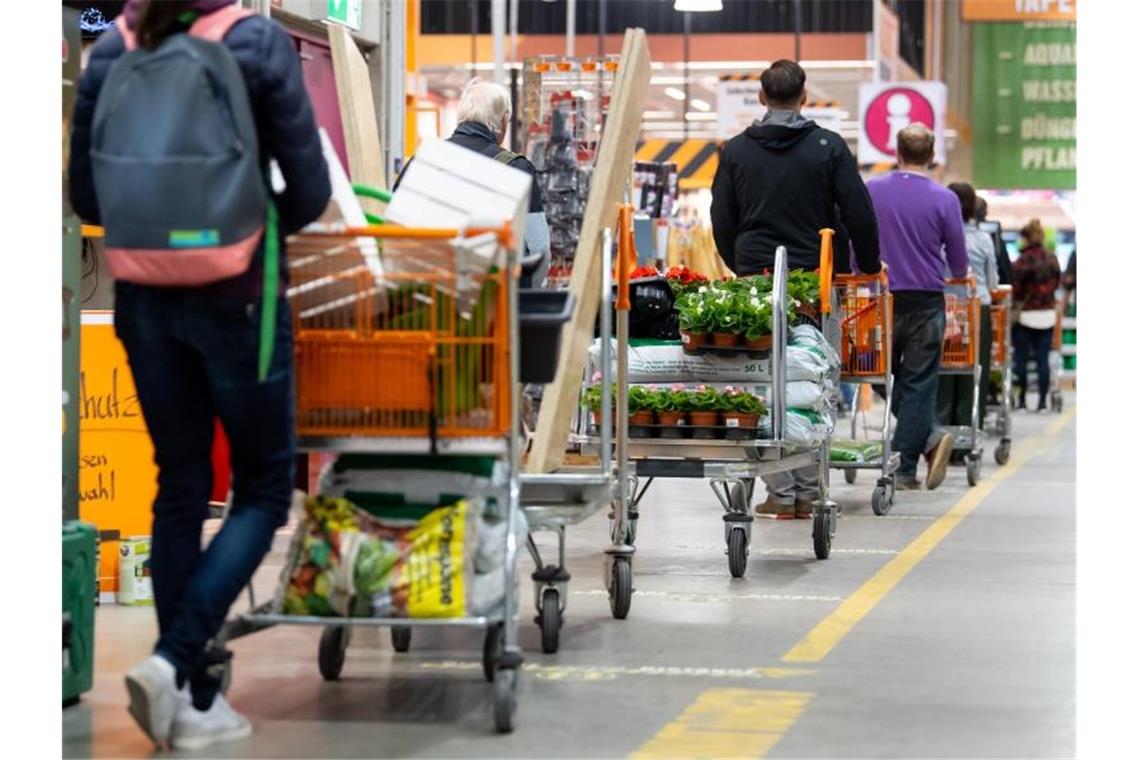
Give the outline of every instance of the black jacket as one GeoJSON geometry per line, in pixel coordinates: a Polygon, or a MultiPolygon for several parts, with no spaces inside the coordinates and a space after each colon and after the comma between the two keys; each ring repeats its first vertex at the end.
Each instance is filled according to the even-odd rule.
{"type": "MultiPolygon", "coordinates": [[[[275,158],[288,188],[275,196],[282,239],[321,216],[331,195],[330,181],[311,104],[303,81],[298,55],[290,36],[276,23],[257,15],[238,21],[222,40],[236,59],[245,81],[258,134],[263,164],[275,158]]],[[[71,201],[79,217],[94,224],[101,223],[91,164],[91,129],[96,103],[111,65],[125,52],[124,41],[113,25],[95,44],[80,82],[73,114],[69,168],[71,201]]],[[[204,287],[220,295],[247,297],[260,294],[262,256],[260,251],[248,271],[237,277],[204,287]]],[[[283,276],[288,267],[281,266],[283,276]]]]}
{"type": "MultiPolygon", "coordinates": [[[[757,122],[724,145],[713,184],[711,218],[715,242],[725,263],[739,275],[755,274],[772,267],[777,246],[785,245],[789,251],[789,269],[816,269],[819,265],[819,230],[827,226],[848,233],[860,271],[870,274],[881,270],[877,225],[871,201],[851,153],[840,136],[788,111],[770,111],[762,122],[757,122]]],[[[848,256],[842,234],[835,239],[836,270],[846,271],[848,256]]]]}

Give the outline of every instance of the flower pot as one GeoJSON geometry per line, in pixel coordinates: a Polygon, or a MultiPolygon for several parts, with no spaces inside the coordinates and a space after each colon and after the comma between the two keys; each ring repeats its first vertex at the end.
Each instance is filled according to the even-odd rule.
{"type": "Polygon", "coordinates": [[[722,437],[722,431],[718,428],[720,417],[720,413],[716,411],[693,411],[689,412],[689,422],[693,428],[693,438],[706,440],[715,439],[722,437]]]}
{"type": "Polygon", "coordinates": [[[652,410],[642,410],[629,415],[628,422],[628,433],[630,437],[645,438],[652,437],[653,431],[652,427],[654,419],[652,410]]]}
{"type": "MultiPolygon", "coordinates": [[[[597,434],[601,435],[602,427],[602,410],[591,410],[591,414],[593,425],[597,434]]],[[[611,417],[611,426],[614,426],[614,421],[611,417]]]]}
{"type": "Polygon", "coordinates": [[[686,416],[684,412],[666,411],[661,411],[657,413],[657,420],[660,427],[660,437],[670,439],[679,439],[684,437],[686,430],[686,416]]]}
{"type": "Polygon", "coordinates": [[[733,333],[716,332],[711,335],[713,345],[719,348],[732,348],[738,345],[740,337],[737,333],[733,333]]]}
{"type": "Polygon", "coordinates": [[[772,345],[772,334],[763,335],[755,339],[746,339],[745,344],[746,348],[752,351],[766,351],[771,349],[772,345]]]}
{"type": "Polygon", "coordinates": [[[704,333],[697,333],[681,330],[680,333],[683,349],[687,352],[695,352],[705,345],[707,337],[704,333]]]}
{"type": "Polygon", "coordinates": [[[726,438],[733,440],[745,440],[754,438],[756,434],[756,428],[758,420],[758,415],[732,411],[724,412],[725,425],[727,429],[726,438]]]}

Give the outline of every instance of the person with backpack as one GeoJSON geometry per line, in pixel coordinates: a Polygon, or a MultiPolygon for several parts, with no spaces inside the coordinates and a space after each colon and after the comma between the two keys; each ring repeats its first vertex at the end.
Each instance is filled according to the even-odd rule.
{"type": "Polygon", "coordinates": [[[115,329],[127,355],[158,466],[158,491],[153,508],[151,572],[160,634],[153,654],[127,673],[130,714],[159,748],[196,749],[250,735],[250,725],[221,695],[215,659],[206,652],[230,608],[270,548],[275,531],[286,523],[292,497],[296,448],[293,407],[292,324],[285,292],[284,237],[321,216],[331,195],[328,169],[293,42],[280,26],[227,0],[128,1],[116,23],[95,43],[79,87],[73,118],[69,164],[71,202],[83,220],[104,226],[107,262],[115,280],[115,329]],[[215,417],[220,419],[231,446],[233,504],[220,530],[204,552],[200,544],[211,488],[211,452],[215,417]],[[279,167],[285,190],[271,189],[270,160],[279,167]]]}
{"type": "MultiPolygon", "coordinates": [[[[879,240],[875,212],[853,156],[841,136],[803,117],[801,110],[806,102],[806,74],[798,63],[787,59],[775,61],[761,76],[760,102],[768,109],[764,116],[724,145],[712,186],[711,225],[718,252],[727,266],[738,276],[756,275],[773,267],[778,246],[787,247],[789,269],[817,270],[820,265],[820,229],[831,228],[838,232],[833,242],[837,271],[847,271],[851,250],[859,270],[867,275],[880,272],[879,240]]],[[[769,495],[757,508],[757,515],[778,519],[811,519],[813,502],[819,498],[818,468],[813,465],[763,478],[769,495]]]]}
{"type": "MultiPolygon", "coordinates": [[[[524,234],[525,244],[528,258],[542,252],[542,260],[524,270],[520,287],[540,287],[545,280],[550,261],[550,233],[544,210],[544,200],[535,165],[524,156],[501,147],[509,131],[512,109],[510,90],[503,85],[474,78],[464,87],[457,108],[458,125],[448,141],[531,175],[532,183],[524,234]]],[[[398,188],[414,157],[408,159],[392,189],[398,188]]]]}

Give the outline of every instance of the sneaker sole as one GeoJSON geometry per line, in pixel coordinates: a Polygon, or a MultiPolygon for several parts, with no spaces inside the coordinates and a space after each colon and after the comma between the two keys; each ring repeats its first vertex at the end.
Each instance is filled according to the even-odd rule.
{"type": "Polygon", "coordinates": [[[236,741],[248,738],[252,733],[252,726],[247,724],[243,727],[197,737],[175,738],[172,743],[174,750],[200,750],[221,743],[236,741]]]}
{"type": "Polygon", "coordinates": [[[125,682],[129,695],[129,703],[128,712],[133,717],[140,728],[154,743],[158,748],[166,748],[169,743],[169,725],[162,730],[155,725],[151,707],[154,700],[152,691],[143,681],[127,675],[125,682]]]}
{"type": "Polygon", "coordinates": [[[931,460],[926,480],[926,489],[935,490],[944,480],[948,464],[953,451],[953,438],[949,436],[944,436],[937,445],[931,460]]]}

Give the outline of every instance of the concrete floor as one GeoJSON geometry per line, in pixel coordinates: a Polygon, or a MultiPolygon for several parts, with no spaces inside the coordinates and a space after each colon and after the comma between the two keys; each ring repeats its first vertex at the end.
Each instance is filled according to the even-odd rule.
{"type": "MultiPolygon", "coordinates": [[[[859,589],[948,511],[971,500],[963,468],[955,468],[938,491],[900,494],[890,515],[881,519],[871,513],[869,476],[850,487],[836,477],[833,493],[845,508],[830,561],[813,558],[808,521],[757,521],[746,578],[728,577],[720,509],[704,482],[673,480],[654,484],[641,511],[632,612],[626,621],[612,620],[601,579],[606,520],[601,514],[569,533],[571,596],[559,654],[542,655],[529,607],[520,628],[526,657],[514,734],[499,737],[491,731],[490,689],[479,672],[479,631],[416,631],[410,654],[394,654],[385,630],[356,635],[340,683],[322,683],[316,665],[318,630],[280,627],[236,642],[232,700],[255,724],[253,738],[203,753],[214,757],[758,757],[1071,757],[1075,750],[1075,429],[1069,412],[1063,427],[1057,414],[1016,416],[1013,473],[986,489],[983,499],[816,663],[784,662],[781,656],[859,589]]],[[[96,685],[80,705],[63,711],[64,757],[145,757],[153,750],[126,715],[122,672],[147,653],[155,633],[151,610],[103,606],[98,613],[96,685]]],[[[258,587],[271,589],[279,568],[270,563],[259,573],[258,587]]],[[[995,480],[991,441],[982,474],[995,480]]]]}

